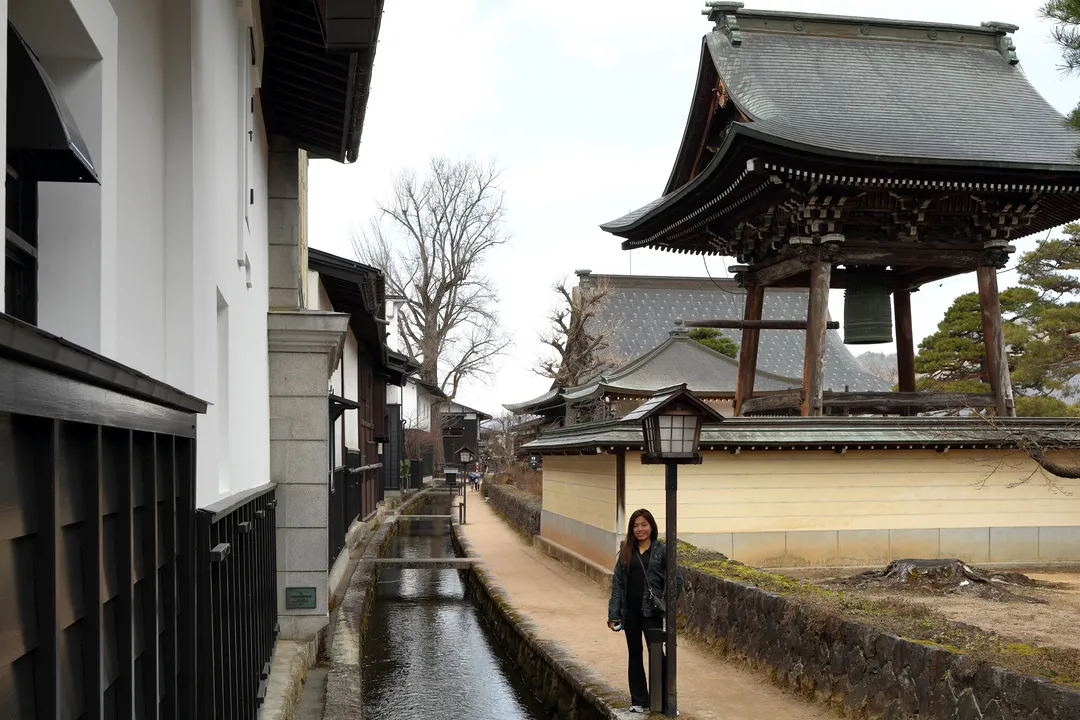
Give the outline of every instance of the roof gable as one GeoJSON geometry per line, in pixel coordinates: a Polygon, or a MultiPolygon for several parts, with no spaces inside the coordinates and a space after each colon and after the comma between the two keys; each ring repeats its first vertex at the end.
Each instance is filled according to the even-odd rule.
{"type": "MultiPolygon", "coordinates": [[[[738,361],[689,338],[685,331],[673,331],[667,341],[640,357],[602,376],[592,383],[610,388],[654,392],[677,383],[685,383],[691,392],[703,394],[735,394],[738,374],[738,361]]],[[[758,370],[755,380],[755,392],[782,391],[801,387],[801,379],[782,377],[758,370]]]]}
{"type": "MultiPolygon", "coordinates": [[[[612,294],[594,321],[602,327],[613,327],[612,350],[625,358],[639,358],[665,342],[676,320],[742,320],[746,292],[730,279],[587,275],[580,282],[606,282],[612,286],[612,294]]],[[[766,330],[760,332],[758,370],[781,378],[798,378],[802,377],[805,346],[805,331],[766,330]]],[[[858,391],[889,391],[891,386],[861,368],[837,331],[828,331],[825,355],[826,389],[858,391]]],[[[773,320],[800,320],[806,318],[808,290],[768,288],[765,294],[763,318],[773,320]]],[[[736,344],[741,343],[741,330],[724,330],[736,344]]]]}

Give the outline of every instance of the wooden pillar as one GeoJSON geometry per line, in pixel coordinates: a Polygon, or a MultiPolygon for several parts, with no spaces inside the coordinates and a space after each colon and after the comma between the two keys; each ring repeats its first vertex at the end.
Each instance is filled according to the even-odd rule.
{"type": "Polygon", "coordinates": [[[915,359],[911,307],[911,291],[907,288],[894,290],[893,294],[894,316],[896,331],[898,380],[898,388],[900,392],[915,392],[915,359]]]}
{"type": "Polygon", "coordinates": [[[977,274],[982,324],[990,383],[996,401],[997,415],[1001,417],[1016,417],[1015,405],[1008,361],[1004,339],[996,267],[978,267],[977,274]]]}
{"type": "MultiPolygon", "coordinates": [[[[743,403],[753,397],[754,384],[759,345],[760,329],[743,328],[741,338],[738,374],[734,412],[736,416],[741,415],[743,403]]],[[[751,321],[760,321],[762,317],[763,304],[765,288],[761,285],[753,285],[746,289],[744,320],[751,321]]]]}
{"type": "Polygon", "coordinates": [[[824,360],[828,314],[828,304],[831,275],[831,262],[818,260],[811,264],[807,325],[804,364],[802,416],[819,416],[823,414],[824,360]]]}

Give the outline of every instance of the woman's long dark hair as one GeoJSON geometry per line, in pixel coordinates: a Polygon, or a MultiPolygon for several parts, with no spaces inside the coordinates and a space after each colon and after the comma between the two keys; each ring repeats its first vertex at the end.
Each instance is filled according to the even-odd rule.
{"type": "Polygon", "coordinates": [[[633,553],[637,550],[637,540],[633,532],[634,524],[639,517],[643,517],[649,524],[651,528],[651,542],[656,544],[658,537],[658,530],[656,521],[650,511],[644,508],[635,511],[630,518],[628,524],[627,534],[621,549],[621,560],[628,570],[633,557],[633,553]]]}

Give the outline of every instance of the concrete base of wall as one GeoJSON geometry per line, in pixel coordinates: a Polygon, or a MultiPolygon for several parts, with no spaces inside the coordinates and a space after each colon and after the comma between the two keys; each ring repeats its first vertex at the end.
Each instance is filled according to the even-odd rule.
{"type": "Polygon", "coordinates": [[[621,536],[614,532],[601,529],[587,523],[554,513],[544,509],[541,513],[541,536],[554,542],[601,566],[614,563],[621,541],[621,536]]]}
{"type": "Polygon", "coordinates": [[[699,547],[716,551],[751,566],[766,568],[834,566],[880,566],[896,559],[912,557],[925,558],[957,557],[971,563],[1009,565],[1071,563],[1080,562],[1080,527],[985,527],[981,528],[946,528],[725,533],[680,533],[680,539],[699,547]]]}
{"type": "Polygon", "coordinates": [[[543,553],[563,563],[597,583],[610,593],[612,581],[613,571],[600,565],[557,543],[541,536],[534,536],[533,545],[543,553]]]}

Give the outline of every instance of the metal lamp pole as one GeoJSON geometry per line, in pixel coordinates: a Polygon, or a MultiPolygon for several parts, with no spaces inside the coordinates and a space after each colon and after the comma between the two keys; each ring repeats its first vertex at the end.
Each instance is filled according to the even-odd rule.
{"type": "MultiPolygon", "coordinates": [[[[699,451],[702,424],[717,424],[724,418],[705,402],[693,395],[684,383],[657,391],[648,401],[625,416],[622,421],[641,421],[644,443],[643,464],[663,464],[665,468],[665,510],[666,514],[664,620],[666,686],[662,703],[664,712],[669,717],[677,716],[677,646],[678,582],[677,517],[678,464],[701,464],[703,459],[699,451]]],[[[656,691],[656,679],[652,677],[654,648],[650,642],[650,709],[656,711],[660,698],[656,691]]]]}
{"type": "Polygon", "coordinates": [[[677,503],[678,466],[676,462],[669,461],[665,463],[666,515],[666,536],[665,549],[666,557],[665,598],[666,618],[665,616],[666,646],[666,689],[664,706],[668,717],[675,717],[677,712],[677,654],[676,625],[678,601],[677,588],[677,503]]]}

